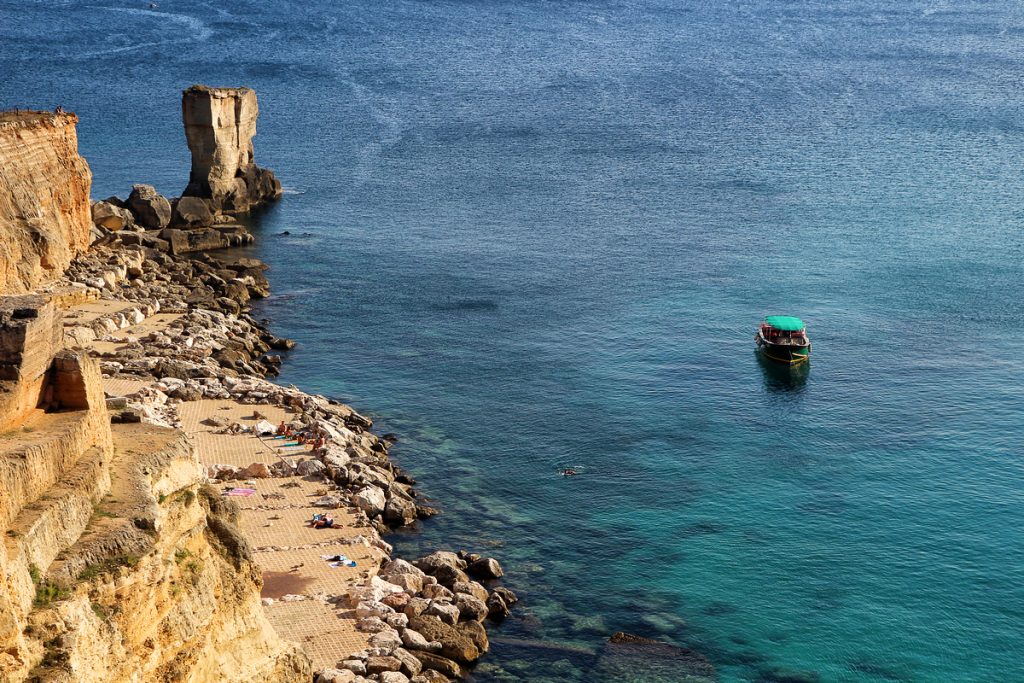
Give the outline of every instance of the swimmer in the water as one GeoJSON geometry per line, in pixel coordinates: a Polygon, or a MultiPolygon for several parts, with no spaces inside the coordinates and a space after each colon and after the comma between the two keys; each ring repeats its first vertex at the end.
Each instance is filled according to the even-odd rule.
{"type": "Polygon", "coordinates": [[[560,474],[565,477],[577,475],[579,473],[575,469],[571,468],[565,468],[560,471],[560,474]]]}

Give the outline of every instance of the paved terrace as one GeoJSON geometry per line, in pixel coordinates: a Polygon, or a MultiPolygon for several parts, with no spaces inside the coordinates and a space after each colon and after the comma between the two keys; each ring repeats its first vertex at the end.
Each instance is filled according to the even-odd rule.
{"type": "MultiPolygon", "coordinates": [[[[242,509],[241,530],[254,549],[257,561],[264,571],[264,597],[273,597],[276,602],[265,609],[269,618],[280,636],[300,642],[313,658],[315,668],[334,666],[337,661],[367,646],[367,636],[355,630],[355,612],[338,608],[315,599],[296,602],[280,602],[279,598],[288,593],[309,596],[333,596],[345,593],[376,570],[381,552],[360,544],[346,545],[338,541],[372,533],[369,529],[357,527],[354,513],[342,508],[331,513],[340,527],[314,530],[307,524],[313,513],[325,511],[311,504],[327,492],[324,483],[299,477],[288,477],[232,482],[236,486],[256,489],[257,493],[248,498],[236,498],[242,509]],[[320,556],[342,554],[358,563],[356,567],[333,567],[320,556]]],[[[183,429],[191,434],[203,465],[225,464],[245,466],[258,461],[269,465],[280,460],[295,461],[310,455],[306,449],[279,447],[283,441],[249,435],[214,434],[220,427],[204,424],[205,420],[214,417],[251,426],[259,420],[253,413],[258,412],[273,424],[292,419],[293,414],[279,406],[242,404],[231,400],[202,400],[180,404],[179,410],[183,429]]]]}

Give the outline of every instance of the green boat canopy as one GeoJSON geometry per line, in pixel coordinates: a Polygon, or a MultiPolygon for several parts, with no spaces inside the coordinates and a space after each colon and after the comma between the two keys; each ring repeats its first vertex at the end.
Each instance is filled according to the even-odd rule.
{"type": "Polygon", "coordinates": [[[801,331],[805,329],[805,323],[799,318],[791,316],[772,315],[765,317],[765,323],[775,329],[782,331],[801,331]]]}

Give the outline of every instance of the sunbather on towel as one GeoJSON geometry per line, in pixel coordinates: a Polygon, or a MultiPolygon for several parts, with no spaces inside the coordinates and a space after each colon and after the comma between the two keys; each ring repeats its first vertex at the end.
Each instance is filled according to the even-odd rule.
{"type": "Polygon", "coordinates": [[[333,527],[334,521],[332,517],[325,515],[315,515],[312,524],[312,528],[329,528],[333,527]]]}

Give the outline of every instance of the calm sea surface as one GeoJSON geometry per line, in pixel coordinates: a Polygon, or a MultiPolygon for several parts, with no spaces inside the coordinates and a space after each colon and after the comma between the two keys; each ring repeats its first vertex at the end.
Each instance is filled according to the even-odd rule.
{"type": "MultiPolygon", "coordinates": [[[[299,342],[281,380],[347,400],[401,437],[394,453],[446,511],[416,534],[396,537],[402,551],[463,546],[498,556],[525,600],[478,671],[476,681],[622,681],[599,658],[604,639],[617,629],[658,638],[704,653],[725,681],[1023,681],[1024,645],[1024,302],[1024,7],[1010,2],[528,2],[159,2],[0,2],[0,106],[64,107],[80,115],[80,146],[95,172],[94,196],[125,195],[135,181],[178,195],[188,180],[188,154],[180,121],[180,90],[194,82],[255,87],[262,107],[256,158],[276,171],[288,190],[283,202],[252,220],[275,292],[257,311],[299,342]],[[788,377],[758,363],[751,340],[757,319],[773,311],[804,316],[816,347],[807,375],[788,377]],[[557,475],[566,465],[583,472],[572,479],[557,475]]],[[[634,681],[681,680],[639,669],[634,681]]]]}

